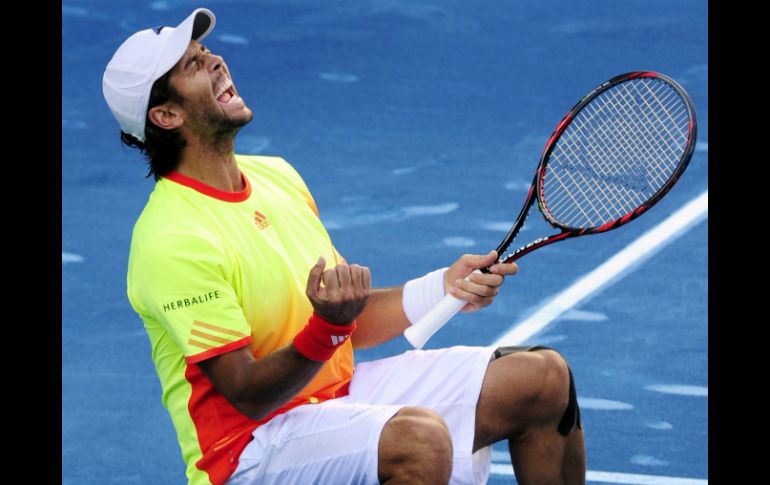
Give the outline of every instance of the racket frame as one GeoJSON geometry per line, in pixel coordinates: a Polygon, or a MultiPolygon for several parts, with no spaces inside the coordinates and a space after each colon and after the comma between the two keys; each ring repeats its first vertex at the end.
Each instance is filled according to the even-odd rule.
{"type": "Polygon", "coordinates": [[[510,263],[539,248],[558,241],[579,236],[603,233],[617,228],[640,216],[658,202],[676,183],[690,162],[695,147],[697,136],[697,120],[694,106],[690,97],[678,83],[666,75],[651,71],[636,71],[622,74],[602,83],[578,101],[557,125],[546,144],[543,151],[531,186],[524,204],[513,226],[497,248],[498,262],[510,263]],[[690,119],[685,149],[673,173],[662,187],[637,208],[613,220],[592,228],[573,228],[560,223],[553,218],[543,200],[542,194],[548,162],[553,149],[572,120],[594,99],[609,89],[617,85],[638,78],[653,78],[661,80],[671,86],[683,100],[690,119]],[[538,209],[548,223],[562,232],[553,235],[540,237],[510,253],[504,254],[522,227],[535,201],[538,203],[538,209]]]}

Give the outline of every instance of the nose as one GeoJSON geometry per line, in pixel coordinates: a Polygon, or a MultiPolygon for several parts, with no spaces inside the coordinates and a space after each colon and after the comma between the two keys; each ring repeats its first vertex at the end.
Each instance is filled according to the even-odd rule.
{"type": "Polygon", "coordinates": [[[208,59],[208,72],[212,73],[219,69],[224,65],[224,61],[222,57],[214,54],[209,54],[208,59]]]}

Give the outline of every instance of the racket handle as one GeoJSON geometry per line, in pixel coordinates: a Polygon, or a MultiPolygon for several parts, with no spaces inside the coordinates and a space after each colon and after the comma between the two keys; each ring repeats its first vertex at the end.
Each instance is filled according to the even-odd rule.
{"type": "Polygon", "coordinates": [[[406,338],[414,348],[421,349],[430,338],[467,304],[467,302],[457,298],[450,294],[446,294],[440,302],[414,324],[407,328],[403,333],[406,338]]]}
{"type": "MultiPolygon", "coordinates": [[[[421,349],[430,338],[467,304],[467,301],[459,299],[450,294],[446,294],[441,301],[424,315],[416,322],[404,331],[404,336],[414,348],[421,349]]],[[[478,269],[473,273],[481,273],[478,269]]],[[[469,279],[470,275],[464,279],[469,279]]]]}

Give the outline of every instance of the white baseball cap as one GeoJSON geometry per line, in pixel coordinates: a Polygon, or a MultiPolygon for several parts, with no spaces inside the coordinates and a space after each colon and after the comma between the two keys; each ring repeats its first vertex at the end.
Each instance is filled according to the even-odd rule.
{"type": "Polygon", "coordinates": [[[191,40],[201,40],[209,34],[215,25],[215,16],[209,9],[198,8],[175,28],[171,27],[159,27],[143,30],[132,35],[119,47],[106,67],[103,78],[103,94],[111,111],[118,121],[122,131],[132,135],[141,141],[145,141],[145,125],[151,89],[155,81],[171,70],[182,57],[187,49],[191,40]]]}

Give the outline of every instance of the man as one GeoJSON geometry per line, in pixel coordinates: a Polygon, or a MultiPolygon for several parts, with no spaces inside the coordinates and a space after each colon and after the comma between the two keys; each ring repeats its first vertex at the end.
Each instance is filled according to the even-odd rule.
{"type": "Polygon", "coordinates": [[[463,347],[415,352],[354,366],[353,348],[372,347],[399,335],[448,292],[467,301],[466,312],[490,305],[505,277],[516,273],[516,265],[495,264],[497,254],[465,255],[452,265],[391,289],[371,289],[369,269],[343,260],[320,222],[314,200],[297,172],[283,158],[234,155],[234,136],[254,115],[239,95],[224,61],[200,43],[215,25],[211,11],[199,8],[177,27],[159,27],[135,33],[119,47],[104,72],[103,89],[108,105],[121,126],[121,140],[143,151],[157,184],[134,229],[128,268],[128,296],[149,334],[154,362],[192,484],[484,483],[489,475],[489,445],[506,438],[520,484],[585,483],[583,436],[571,373],[558,353],[541,347],[496,349],[463,347]],[[466,275],[487,266],[491,274],[466,275]]]}

